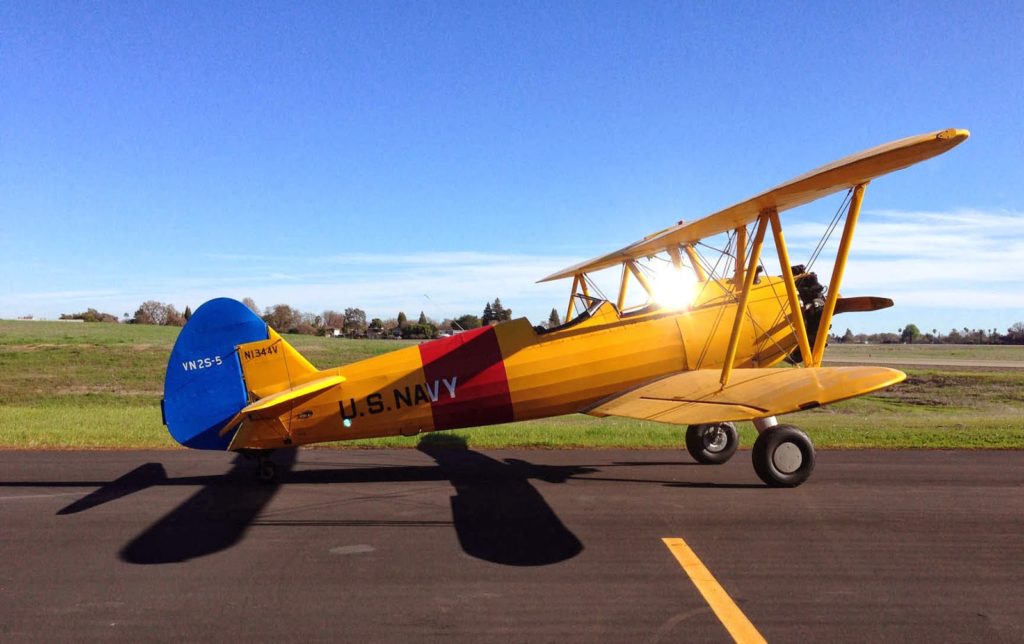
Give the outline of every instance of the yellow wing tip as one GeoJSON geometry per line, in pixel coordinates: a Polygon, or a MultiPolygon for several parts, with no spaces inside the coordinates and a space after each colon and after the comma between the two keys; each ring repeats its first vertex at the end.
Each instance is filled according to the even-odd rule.
{"type": "Polygon", "coordinates": [[[936,138],[940,140],[956,140],[957,143],[961,142],[969,138],[970,134],[969,130],[963,129],[949,128],[938,133],[936,138]]]}

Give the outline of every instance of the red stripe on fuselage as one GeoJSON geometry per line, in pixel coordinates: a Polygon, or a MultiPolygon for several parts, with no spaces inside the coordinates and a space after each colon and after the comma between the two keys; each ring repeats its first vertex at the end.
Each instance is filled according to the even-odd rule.
{"type": "Polygon", "coordinates": [[[429,386],[437,388],[438,398],[431,403],[435,429],[448,429],[511,422],[513,418],[512,402],[506,373],[494,327],[488,326],[419,345],[425,378],[429,386]],[[446,383],[454,383],[455,395],[451,396],[446,383]]]}

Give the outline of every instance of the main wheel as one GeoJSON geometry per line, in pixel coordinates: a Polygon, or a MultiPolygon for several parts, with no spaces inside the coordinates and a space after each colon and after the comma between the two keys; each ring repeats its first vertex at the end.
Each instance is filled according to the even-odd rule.
{"type": "Polygon", "coordinates": [[[815,451],[812,443],[805,433],[792,425],[778,425],[760,433],[754,444],[752,452],[753,465],[756,473],[767,485],[775,487],[796,487],[808,479],[815,467],[815,451]]]}
{"type": "Polygon", "coordinates": [[[704,464],[721,464],[727,462],[735,452],[739,443],[738,433],[734,424],[729,422],[693,425],[688,426],[686,434],[686,447],[691,456],[698,462],[704,464]]]}
{"type": "Polygon", "coordinates": [[[261,458],[258,463],[258,478],[263,483],[273,483],[276,479],[276,464],[268,458],[261,458]]]}

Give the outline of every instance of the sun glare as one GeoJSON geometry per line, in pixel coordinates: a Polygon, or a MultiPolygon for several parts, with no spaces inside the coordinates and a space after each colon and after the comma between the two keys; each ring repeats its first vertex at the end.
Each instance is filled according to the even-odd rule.
{"type": "Polygon", "coordinates": [[[652,282],[652,287],[654,291],[654,301],[664,308],[671,310],[682,310],[688,308],[692,303],[696,293],[696,277],[689,269],[676,269],[673,265],[668,265],[655,272],[652,282]]]}

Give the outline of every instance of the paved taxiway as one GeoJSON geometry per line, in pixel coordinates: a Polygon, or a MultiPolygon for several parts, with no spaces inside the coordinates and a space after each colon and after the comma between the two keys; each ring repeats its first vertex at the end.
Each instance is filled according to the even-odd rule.
{"type": "Polygon", "coordinates": [[[285,484],[267,487],[253,482],[251,462],[232,466],[231,454],[178,451],[0,452],[0,639],[7,641],[117,638],[146,639],[581,641],[729,641],[726,630],[661,539],[683,538],[766,640],[1019,641],[1024,639],[1024,452],[902,451],[823,451],[810,483],[793,490],[765,489],[754,476],[746,450],[722,467],[693,465],[683,451],[462,451],[427,447],[417,450],[351,451],[313,450],[278,455],[285,484]]]}

